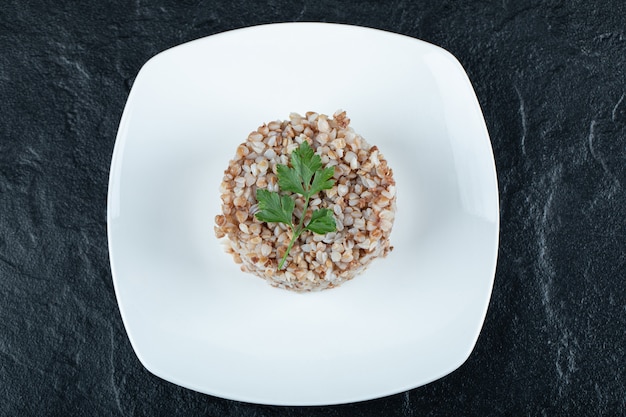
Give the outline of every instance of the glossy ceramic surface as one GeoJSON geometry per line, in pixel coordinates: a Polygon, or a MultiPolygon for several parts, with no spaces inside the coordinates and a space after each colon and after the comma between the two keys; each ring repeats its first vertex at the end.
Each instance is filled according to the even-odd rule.
{"type": "Polygon", "coordinates": [[[142,68],[135,81],[120,124],[111,167],[108,202],[108,228],[112,274],[122,317],[134,350],[146,368],[161,378],[204,393],[247,402],[286,405],[321,405],[360,401],[401,392],[427,383],[454,371],[468,358],[479,335],[490,298],[497,256],[499,221],[497,180],[490,142],[478,101],[463,68],[452,55],[440,48],[415,39],[376,30],[332,24],[292,23],[253,27],[216,35],[175,47],[154,57],[142,68]],[[242,273],[213,235],[213,217],[220,212],[219,185],[224,171],[236,148],[260,124],[310,110],[330,114],[340,108],[346,110],[355,130],[385,154],[397,180],[397,215],[391,239],[395,249],[387,258],[376,260],[364,274],[336,289],[316,293],[298,294],[273,288],[254,276],[242,273]]]}

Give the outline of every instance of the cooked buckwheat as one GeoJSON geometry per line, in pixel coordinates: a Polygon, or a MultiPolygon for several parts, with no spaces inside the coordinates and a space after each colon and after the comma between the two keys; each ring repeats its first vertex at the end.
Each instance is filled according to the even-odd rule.
{"type": "MultiPolygon", "coordinates": [[[[265,279],[273,286],[296,291],[312,291],[336,287],[366,269],[373,259],[386,256],[392,248],[389,241],[396,209],[396,189],[392,171],[376,146],[371,146],[349,126],[350,120],[341,109],[331,117],[309,111],[303,116],[293,112],[286,121],[274,121],[263,125],[249,134],[247,140],[238,146],[234,159],[230,161],[221,185],[222,213],[215,217],[215,235],[225,243],[227,252],[232,254],[235,262],[241,264],[241,269],[265,279]],[[310,210],[328,208],[333,211],[337,227],[337,231],[322,235],[306,232],[301,235],[289,253],[284,269],[278,271],[277,266],[291,238],[291,230],[284,224],[260,222],[254,215],[257,209],[256,192],[257,187],[279,192],[276,165],[289,163],[289,156],[305,139],[321,158],[324,167],[335,166],[335,187],[312,196],[309,205],[310,210]]],[[[301,218],[304,202],[303,198],[296,198],[295,217],[301,218]]]]}

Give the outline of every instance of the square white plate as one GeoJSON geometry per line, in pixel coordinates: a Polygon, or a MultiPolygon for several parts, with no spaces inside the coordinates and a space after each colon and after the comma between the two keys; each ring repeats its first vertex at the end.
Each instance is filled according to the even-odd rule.
{"type": "Polygon", "coordinates": [[[499,216],[496,174],[490,141],[476,96],[462,67],[452,55],[439,47],[408,37],[360,27],[314,23],[289,23],[252,27],[211,36],[162,52],[146,63],[137,76],[122,117],[112,160],[108,199],[108,230],[112,274],[121,314],[133,348],[143,365],[158,377],[197,391],[240,401],[281,405],[324,405],[360,401],[397,393],[428,383],[455,370],[468,358],[478,337],[487,309],[494,277],[498,244],[499,216]],[[397,215],[391,239],[395,249],[386,259],[375,260],[368,271],[339,288],[315,293],[299,294],[273,288],[257,277],[243,273],[213,235],[214,216],[220,212],[219,183],[236,147],[260,124],[311,110],[331,115],[338,108],[346,110],[355,130],[385,155],[397,178],[397,215]]]}

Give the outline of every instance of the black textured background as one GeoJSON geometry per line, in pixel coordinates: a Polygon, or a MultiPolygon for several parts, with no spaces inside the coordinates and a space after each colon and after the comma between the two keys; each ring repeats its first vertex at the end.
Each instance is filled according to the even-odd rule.
{"type": "Polygon", "coordinates": [[[279,0],[262,4],[238,1],[113,1],[51,2],[3,0],[0,4],[0,415],[207,416],[463,416],[609,416],[626,415],[626,207],[626,4],[621,0],[601,2],[577,1],[409,1],[344,3],[279,0]],[[122,324],[111,281],[106,236],[106,202],[109,165],[119,120],[136,73],[151,56],[177,44],[231,29],[279,21],[322,21],[354,24],[392,31],[429,41],[452,52],[466,68],[481,103],[491,137],[498,170],[501,208],[501,244],[494,290],[486,321],[474,352],[459,370],[429,385],[387,398],[341,406],[307,408],[258,406],[220,399],[183,389],[151,375],[135,357],[122,324]]]}

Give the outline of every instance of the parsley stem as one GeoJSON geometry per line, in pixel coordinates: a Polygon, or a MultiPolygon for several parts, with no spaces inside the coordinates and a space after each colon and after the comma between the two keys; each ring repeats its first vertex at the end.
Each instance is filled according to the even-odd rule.
{"type": "Polygon", "coordinates": [[[294,231],[294,233],[285,253],[282,258],[280,263],[278,267],[279,271],[282,268],[291,249],[293,245],[299,236],[301,234],[294,231]]]}
{"type": "Polygon", "coordinates": [[[286,251],[281,260],[278,267],[279,270],[282,269],[288,255],[295,242],[303,231],[303,225],[304,219],[306,215],[306,210],[307,212],[310,197],[308,195],[305,200],[305,203],[303,207],[302,215],[299,222],[297,227],[294,230],[292,227],[293,234],[286,251]]]}
{"type": "Polygon", "coordinates": [[[310,197],[308,195],[305,200],[305,204],[304,204],[301,218],[297,227],[298,232],[298,236],[300,234],[303,229],[303,225],[306,214],[307,208],[308,210],[309,201],[310,197]]]}

